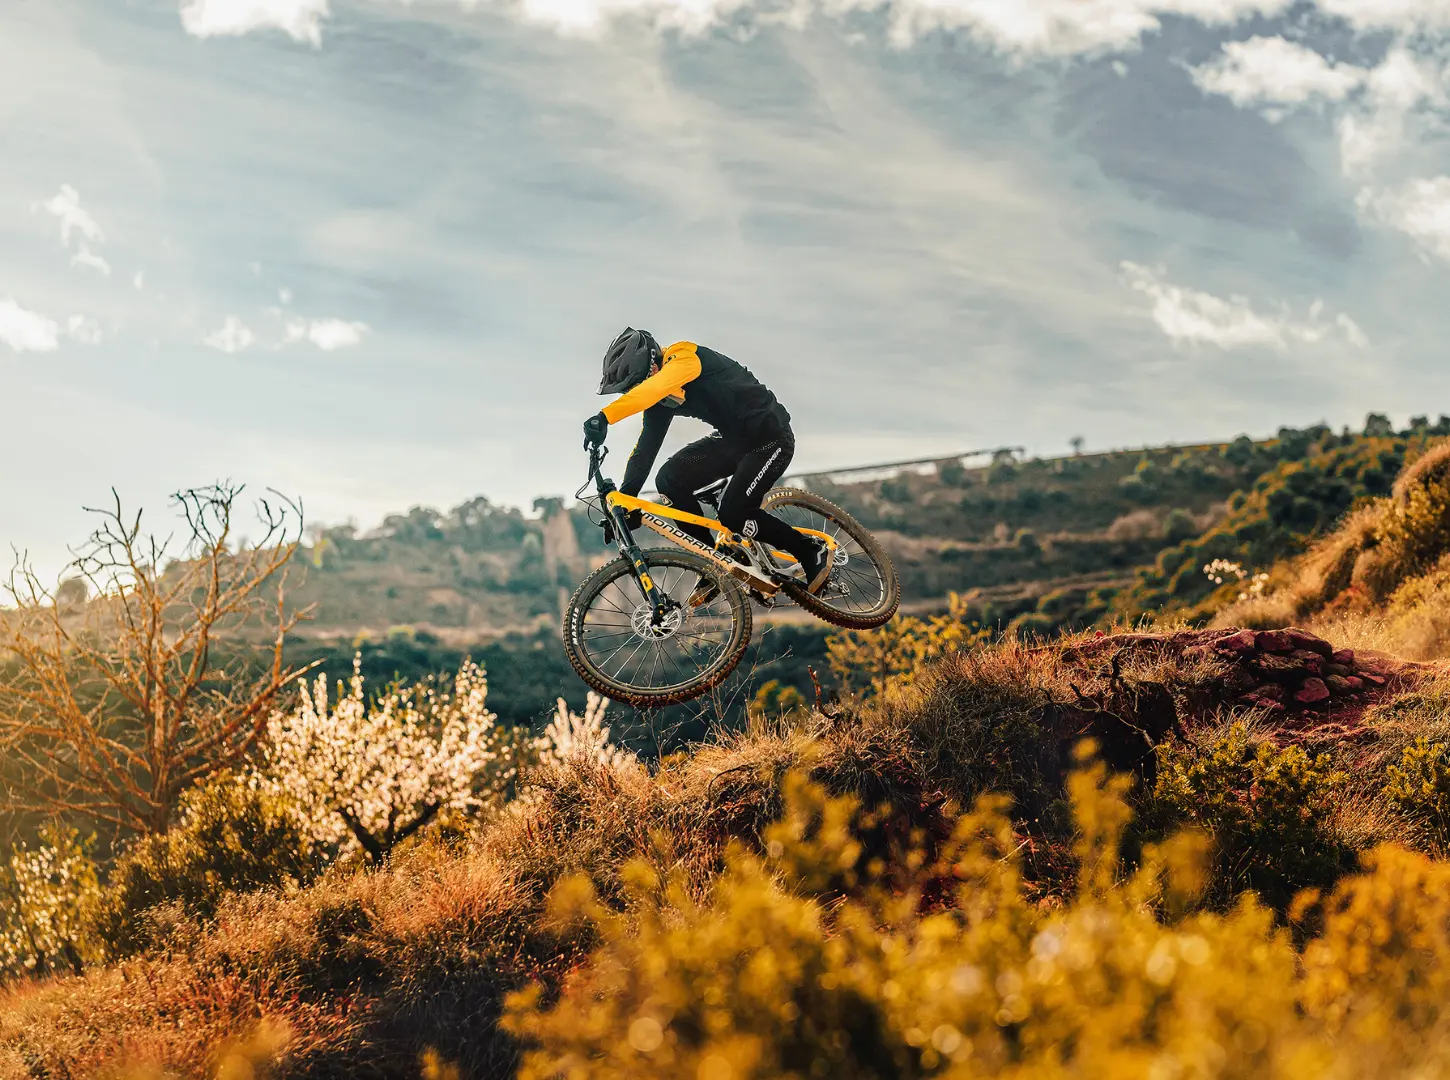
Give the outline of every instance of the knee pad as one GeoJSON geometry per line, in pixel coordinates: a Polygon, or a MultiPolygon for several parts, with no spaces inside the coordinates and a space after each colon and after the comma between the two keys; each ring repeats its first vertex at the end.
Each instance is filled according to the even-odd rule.
{"type": "Polygon", "coordinates": [[[739,512],[733,508],[721,508],[719,519],[723,526],[748,538],[755,536],[758,527],[757,523],[753,515],[739,512]]]}

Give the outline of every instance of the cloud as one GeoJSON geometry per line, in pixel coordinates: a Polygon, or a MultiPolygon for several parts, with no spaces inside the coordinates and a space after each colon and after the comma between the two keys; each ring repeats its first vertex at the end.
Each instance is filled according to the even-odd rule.
{"type": "Polygon", "coordinates": [[[103,339],[103,334],[99,324],[96,320],[88,316],[78,315],[72,315],[67,321],[66,332],[67,336],[83,344],[92,345],[101,343],[103,339]]]}
{"type": "Polygon", "coordinates": [[[1361,210],[1413,238],[1424,252],[1450,261],[1450,176],[1416,180],[1395,191],[1377,193],[1367,190],[1360,194],[1359,203],[1361,210]]]}
{"type": "Polygon", "coordinates": [[[17,353],[54,351],[58,348],[59,326],[55,321],[43,315],[23,308],[12,298],[0,298],[0,341],[17,353]]]}
{"type": "Polygon", "coordinates": [[[111,267],[105,259],[95,254],[83,244],[80,249],[71,259],[71,266],[85,266],[96,270],[104,276],[109,277],[111,273],[111,267]]]}
{"type": "Polygon", "coordinates": [[[200,38],[243,35],[260,30],[280,30],[295,40],[321,46],[321,22],[329,16],[329,0],[187,0],[181,10],[182,24],[187,33],[200,38]]]}
{"type": "Polygon", "coordinates": [[[1220,297],[1167,282],[1163,270],[1125,261],[1120,264],[1129,286],[1153,300],[1151,318],[1175,344],[1209,344],[1225,350],[1263,345],[1281,351],[1296,343],[1315,344],[1337,334],[1361,349],[1369,341],[1354,321],[1342,313],[1331,320],[1325,320],[1322,302],[1314,301],[1305,320],[1294,318],[1286,307],[1276,314],[1260,314],[1244,296],[1220,297]]]}
{"type": "Polygon", "coordinates": [[[69,246],[73,232],[79,233],[83,241],[98,243],[104,241],[104,233],[93,217],[81,207],[78,191],[68,184],[63,184],[57,194],[42,204],[44,209],[59,219],[62,245],[69,246]]]}
{"type": "Polygon", "coordinates": [[[313,320],[295,319],[288,322],[283,345],[296,343],[306,340],[325,352],[357,345],[370,330],[369,326],[360,322],[350,322],[335,318],[313,320]]]}
{"type": "Polygon", "coordinates": [[[1444,106],[1447,100],[1444,88],[1445,70],[1429,58],[1420,56],[1401,46],[1391,49],[1380,64],[1369,72],[1359,106],[1341,117],[1338,128],[1342,170],[1348,176],[1365,176],[1385,160],[1394,158],[1405,146],[1412,116],[1424,106],[1444,106]]]}
{"type": "Polygon", "coordinates": [[[1365,82],[1369,74],[1365,69],[1346,64],[1333,64],[1313,50],[1280,37],[1259,37],[1224,43],[1220,57],[1209,63],[1189,70],[1193,80],[1205,92],[1225,96],[1241,107],[1270,104],[1297,105],[1316,98],[1340,102],[1365,82]]]}
{"type": "Polygon", "coordinates": [[[1402,31],[1429,30],[1450,27],[1450,6],[1443,0],[1317,0],[1317,7],[1325,14],[1341,18],[1359,30],[1397,30],[1402,31]]]}
{"type": "Polygon", "coordinates": [[[221,328],[204,338],[204,344],[228,354],[238,353],[248,348],[256,340],[253,333],[236,315],[228,315],[221,328]]]}

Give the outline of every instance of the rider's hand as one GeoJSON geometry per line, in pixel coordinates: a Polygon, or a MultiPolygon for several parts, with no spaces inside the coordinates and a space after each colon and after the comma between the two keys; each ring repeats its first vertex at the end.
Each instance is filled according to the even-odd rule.
{"type": "Polygon", "coordinates": [[[636,530],[642,527],[642,512],[638,509],[627,511],[626,518],[626,522],[631,530],[636,530]]]}
{"type": "Polygon", "coordinates": [[[599,446],[604,442],[609,424],[602,411],[587,419],[583,424],[584,438],[584,449],[590,449],[599,446]]]}

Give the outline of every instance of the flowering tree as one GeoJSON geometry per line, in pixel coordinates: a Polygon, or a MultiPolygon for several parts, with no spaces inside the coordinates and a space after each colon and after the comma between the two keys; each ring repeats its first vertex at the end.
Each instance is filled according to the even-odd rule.
{"type": "Polygon", "coordinates": [[[292,710],[275,712],[270,719],[255,783],[295,800],[315,841],[344,850],[360,847],[374,863],[383,861],[391,849],[445,811],[475,809],[511,782],[517,767],[507,737],[485,705],[487,688],[484,670],[467,661],[447,689],[430,680],[407,688],[394,688],[370,703],[365,699],[359,655],[346,693],[339,682],[335,703],[329,700],[326,676],[320,676],[312,687],[301,681],[299,700],[292,710]]]}
{"type": "Polygon", "coordinates": [[[590,691],[587,698],[585,711],[582,715],[571,712],[563,698],[557,699],[556,712],[542,735],[534,744],[541,764],[561,764],[567,761],[585,760],[613,768],[637,762],[636,755],[609,742],[610,728],[604,724],[607,700],[598,694],[590,691]]]}
{"type": "Polygon", "coordinates": [[[97,872],[89,854],[94,838],[81,838],[76,829],[47,824],[40,829],[37,845],[17,844],[0,867],[0,970],[12,974],[47,973],[65,969],[80,973],[83,959],[81,945],[83,909],[98,891],[97,872]]]}

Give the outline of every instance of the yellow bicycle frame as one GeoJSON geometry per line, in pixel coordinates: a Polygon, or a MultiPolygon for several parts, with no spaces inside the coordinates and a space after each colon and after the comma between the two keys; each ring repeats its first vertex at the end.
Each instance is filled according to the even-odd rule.
{"type": "MultiPolygon", "coordinates": [[[[752,540],[735,533],[716,520],[678,510],[678,509],[614,491],[607,495],[608,506],[618,506],[627,511],[637,510],[647,514],[708,528],[721,534],[717,539],[716,546],[726,543],[733,543],[746,547],[754,547],[752,540]]],[[[742,574],[735,563],[717,552],[712,554],[716,562],[736,576],[741,577],[770,594],[778,590],[778,585],[754,574],[742,574]]],[[[797,531],[824,541],[833,554],[838,545],[831,536],[817,530],[797,527],[797,531]]],[[[668,540],[689,550],[693,541],[687,544],[677,536],[658,528],[647,519],[643,522],[668,540]]],[[[774,548],[767,548],[768,552],[776,558],[793,562],[797,561],[794,556],[774,548]]]]}

